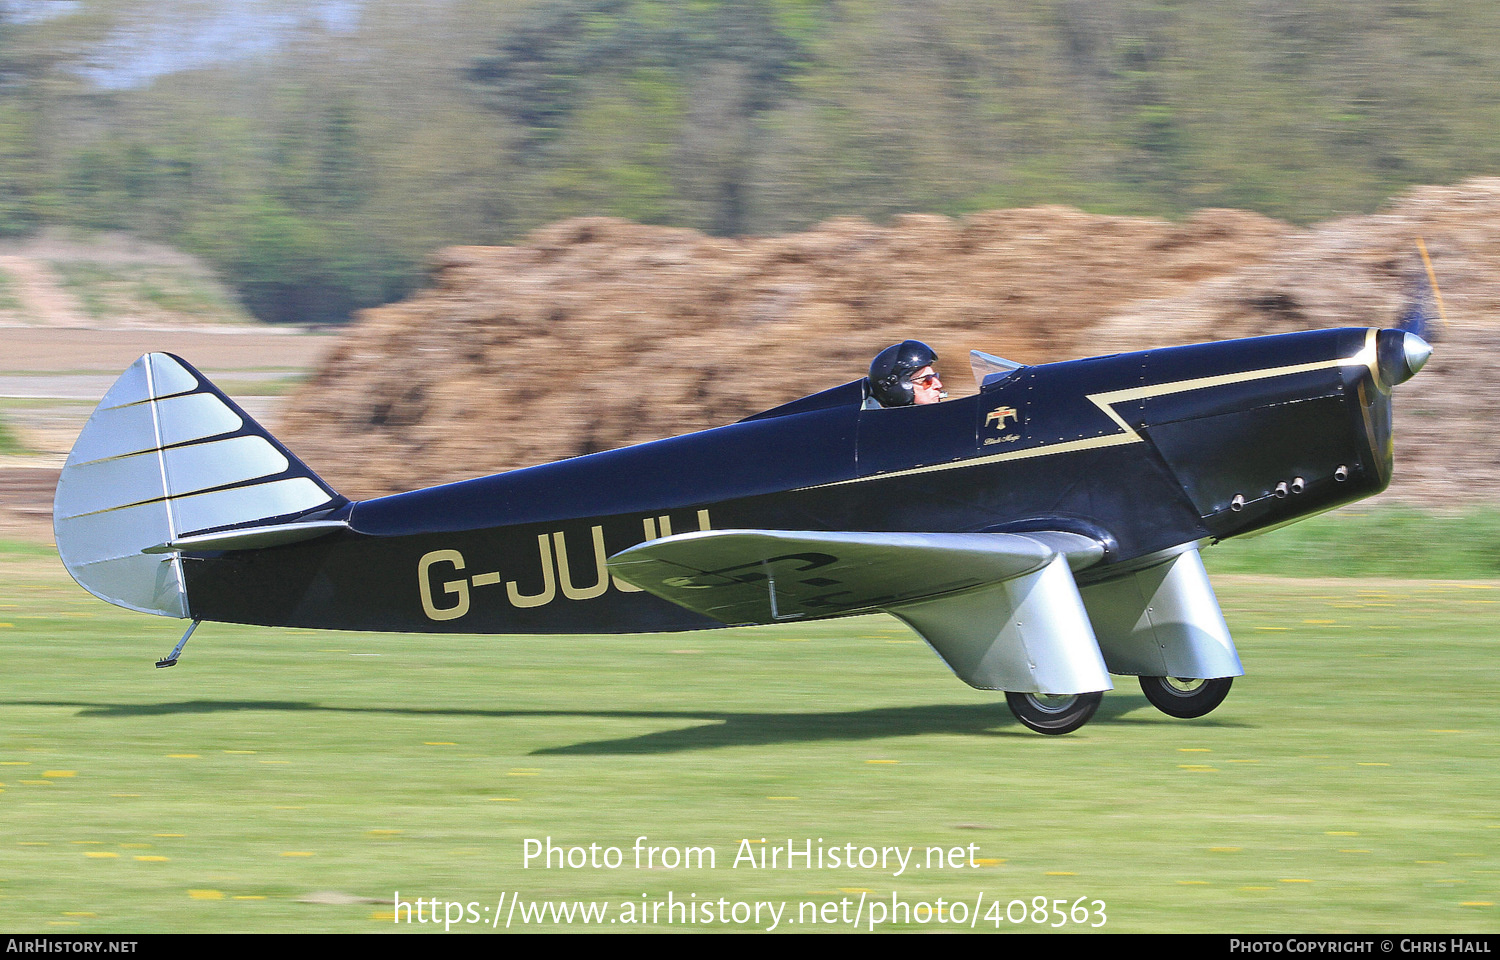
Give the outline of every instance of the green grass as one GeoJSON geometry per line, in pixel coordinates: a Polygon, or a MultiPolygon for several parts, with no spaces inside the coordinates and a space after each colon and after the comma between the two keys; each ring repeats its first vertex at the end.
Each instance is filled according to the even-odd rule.
{"type": "Polygon", "coordinates": [[[8,271],[0,270],[0,312],[10,312],[22,310],[23,305],[15,291],[16,284],[13,275],[8,271]]]}
{"type": "MultiPolygon", "coordinates": [[[[881,618],[667,636],[514,638],[345,634],[204,624],[174,669],[152,668],[179,637],[181,623],[109,608],[77,589],[48,552],[15,546],[0,550],[0,635],[10,662],[0,702],[0,929],[34,932],[378,932],[392,930],[392,896],[492,905],[503,896],[635,905],[678,899],[824,904],[897,896],[907,903],[1102,899],[1110,932],[1231,931],[1494,932],[1500,929],[1500,722],[1493,698],[1497,583],[1220,577],[1218,589],[1248,671],[1218,712],[1195,722],[1163,717],[1123,678],[1091,724],[1070,737],[1046,738],[1019,727],[996,696],[966,688],[897,621],[881,618]],[[759,870],[733,864],[741,839],[833,845],[975,848],[977,868],[759,870]],[[556,845],[622,849],[621,868],[523,869],[524,841],[550,839],[556,845]],[[642,835],[647,845],[713,847],[714,869],[634,869],[630,849],[642,835]]],[[[908,922],[878,928],[936,930],[940,924],[908,922]]]]}
{"type": "Polygon", "coordinates": [[[1437,514],[1397,505],[1359,505],[1305,520],[1260,536],[1234,539],[1204,552],[1205,562],[1211,573],[1251,573],[1283,576],[1416,577],[1445,579],[1500,578],[1500,507],[1472,507],[1457,513],[1437,514]]]}
{"type": "MultiPolygon", "coordinates": [[[[5,540],[0,538],[0,556],[15,554],[20,556],[39,557],[46,557],[56,561],[57,554],[55,549],[49,544],[42,544],[25,541],[5,540]]],[[[0,579],[0,583],[6,582],[0,579]]]]}
{"type": "Polygon", "coordinates": [[[27,452],[25,447],[21,442],[16,432],[4,419],[0,417],[0,455],[19,455],[27,452]]]}

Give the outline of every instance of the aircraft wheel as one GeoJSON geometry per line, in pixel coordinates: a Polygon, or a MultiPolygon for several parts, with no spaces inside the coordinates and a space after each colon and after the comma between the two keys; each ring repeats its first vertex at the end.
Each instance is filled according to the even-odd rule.
{"type": "Polygon", "coordinates": [[[1209,713],[1222,703],[1229,692],[1233,678],[1203,679],[1187,679],[1140,676],[1139,681],[1142,691],[1150,702],[1161,711],[1173,717],[1188,719],[1201,717],[1209,713]]]}
{"type": "Polygon", "coordinates": [[[1057,695],[1007,692],[1006,697],[1009,708],[1020,722],[1035,731],[1050,735],[1059,735],[1073,732],[1089,721],[1097,709],[1102,699],[1102,693],[1098,692],[1074,695],[1057,695]]]}

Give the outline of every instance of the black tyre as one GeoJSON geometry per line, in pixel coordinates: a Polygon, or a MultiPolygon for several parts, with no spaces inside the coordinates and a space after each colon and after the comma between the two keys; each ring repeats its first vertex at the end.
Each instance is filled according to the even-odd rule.
{"type": "Polygon", "coordinates": [[[1009,708],[1020,722],[1034,731],[1050,735],[1066,734],[1077,730],[1092,718],[1102,699],[1100,692],[1064,696],[1032,693],[1019,693],[1007,692],[1006,697],[1009,708]]]}
{"type": "Polygon", "coordinates": [[[1190,719],[1205,716],[1221,704],[1231,689],[1233,678],[1204,679],[1188,679],[1140,676],[1139,681],[1143,693],[1152,704],[1164,713],[1177,718],[1190,719]]]}

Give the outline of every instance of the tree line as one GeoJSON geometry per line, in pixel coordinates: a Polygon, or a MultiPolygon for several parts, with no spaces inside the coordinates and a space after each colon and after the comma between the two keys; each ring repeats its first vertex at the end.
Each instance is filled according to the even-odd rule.
{"type": "MultiPolygon", "coordinates": [[[[210,261],[260,318],[326,324],[403,295],[421,282],[424,257],[446,243],[506,243],[555,218],[597,213],[730,235],[795,230],[834,214],[882,218],[908,210],[958,215],[993,207],[1066,202],[1094,211],[1177,216],[1203,206],[1238,206],[1300,222],[1371,209],[1400,188],[1496,170],[1500,7],[1480,0],[1394,0],[1350,7],[1341,0],[1005,0],[363,0],[344,24],[307,16],[277,44],[127,82],[129,59],[176,14],[112,0],[80,0],[51,15],[23,2],[0,5],[0,236],[23,236],[47,226],[126,231],[178,246],[210,261]]],[[[198,0],[202,18],[233,16],[230,0],[198,0]]]]}

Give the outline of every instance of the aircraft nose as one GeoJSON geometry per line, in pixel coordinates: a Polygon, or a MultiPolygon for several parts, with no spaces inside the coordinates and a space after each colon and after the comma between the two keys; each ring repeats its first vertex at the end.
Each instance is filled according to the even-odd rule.
{"type": "Polygon", "coordinates": [[[1412,332],[1389,329],[1379,332],[1377,365],[1381,382],[1387,388],[1407,381],[1421,370],[1431,355],[1433,347],[1420,336],[1412,332]]]}
{"type": "Polygon", "coordinates": [[[1403,341],[1403,352],[1407,375],[1396,382],[1402,382],[1419,372],[1423,367],[1432,353],[1432,346],[1425,340],[1414,333],[1406,332],[1403,341]]]}

